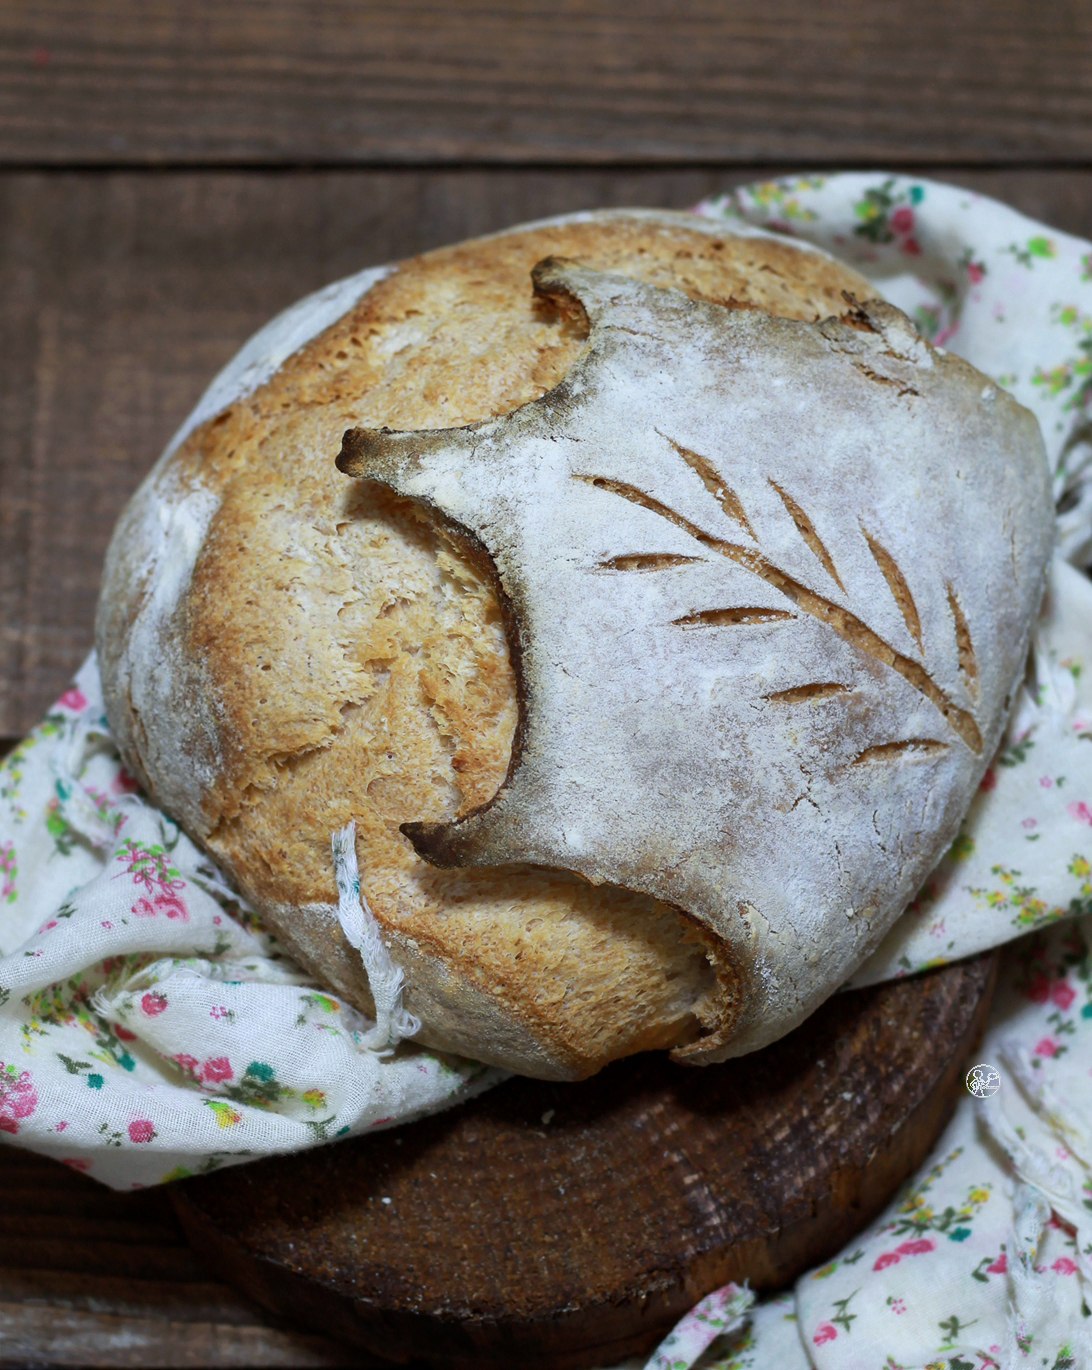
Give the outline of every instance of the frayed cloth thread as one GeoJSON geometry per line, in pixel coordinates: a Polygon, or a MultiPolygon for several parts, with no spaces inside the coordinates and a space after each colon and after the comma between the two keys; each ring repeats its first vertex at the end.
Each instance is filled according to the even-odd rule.
{"type": "MultiPolygon", "coordinates": [[[[1009,1244],[1009,1274],[1012,1297],[1008,1305],[1000,1370],[1017,1370],[1028,1365],[1029,1349],[1044,1331],[1063,1325],[1065,1318],[1058,1306],[1058,1282],[1037,1266],[1036,1260],[1044,1231],[1053,1214],[1080,1233],[1087,1215],[1071,1174],[1012,1125],[999,1094],[978,1104],[979,1117],[986,1131],[1007,1155],[1017,1175],[1013,1198],[1013,1224],[1009,1244]]],[[[1087,1163],[1092,1137],[1084,1111],[1065,1102],[1033,1067],[1026,1048],[1011,1039],[1004,1041],[999,1052],[1004,1063],[1038,1113],[1073,1155],[1087,1163]]],[[[1069,1349],[1075,1358],[1069,1364],[1092,1370],[1092,1335],[1083,1329],[1070,1330],[1069,1349]]],[[[1078,1238],[1073,1255],[1085,1288],[1092,1288],[1092,1261],[1078,1238]]]]}
{"type": "MultiPolygon", "coordinates": [[[[1013,1296],[1008,1308],[1000,1370],[1022,1370],[1030,1364],[1029,1355],[1041,1333],[1062,1325],[1064,1316],[1058,1307],[1058,1283],[1037,1268],[1036,1260],[1045,1228],[1051,1217],[1052,1205],[1034,1184],[1018,1184],[1013,1199],[1014,1217],[1010,1249],[1009,1275],[1013,1296]]],[[[1082,1329],[1070,1330],[1067,1346],[1071,1358],[1067,1363],[1074,1370],[1092,1368],[1092,1336],[1082,1329]]],[[[1065,1363],[1056,1359],[1055,1366],[1065,1363]]]]}
{"type": "Polygon", "coordinates": [[[376,1025],[362,1037],[361,1045],[380,1054],[392,1050],[400,1041],[414,1036],[420,1029],[420,1020],[405,1009],[402,1000],[405,973],[393,961],[382,939],[378,923],[361,889],[355,842],[356,824],[351,822],[331,835],[331,841],[338,894],[337,918],[348,941],[360,953],[375,1007],[376,1025]]]}

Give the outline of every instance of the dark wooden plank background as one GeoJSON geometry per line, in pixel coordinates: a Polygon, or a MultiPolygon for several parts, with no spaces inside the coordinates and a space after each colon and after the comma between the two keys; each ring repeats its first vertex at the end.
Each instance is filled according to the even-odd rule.
{"type": "Polygon", "coordinates": [[[0,157],[19,163],[393,163],[480,160],[490,162],[835,162],[921,159],[1016,164],[1087,159],[1092,111],[1092,7],[1076,0],[627,0],[270,0],[38,0],[0,6],[0,157]]]}
{"type": "MultiPolygon", "coordinates": [[[[89,649],[101,556],[119,508],[213,374],[256,326],[306,291],[364,266],[525,219],[583,207],[632,204],[684,207],[710,191],[802,167],[896,167],[976,187],[1062,228],[1092,236],[1092,4],[1062,0],[541,0],[0,0],[0,744],[28,729],[89,649]]],[[[58,1166],[0,1146],[0,1365],[311,1365],[344,1363],[341,1351],[278,1326],[199,1269],[160,1194],[116,1197],[58,1166]]]]}
{"type": "Polygon", "coordinates": [[[3,1145],[0,1158],[0,1367],[248,1367],[323,1367],[359,1365],[352,1353],[319,1337],[298,1332],[272,1318],[206,1272],[188,1246],[166,1195],[158,1190],[121,1196],[54,1162],[3,1145]]]}

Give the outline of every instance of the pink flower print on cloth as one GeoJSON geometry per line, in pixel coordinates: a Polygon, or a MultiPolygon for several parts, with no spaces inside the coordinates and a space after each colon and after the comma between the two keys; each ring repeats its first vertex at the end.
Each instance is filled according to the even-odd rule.
{"type": "Polygon", "coordinates": [[[133,839],[127,839],[115,854],[114,860],[125,865],[124,874],[130,876],[134,885],[146,892],[131,906],[131,912],[137,917],[153,917],[163,913],[167,918],[187,920],[190,915],[180,894],[186,885],[177,868],[170,864],[166,850],[160,845],[145,846],[133,839]]]}
{"type": "Polygon", "coordinates": [[[19,1125],[34,1114],[38,1104],[38,1097],[29,1071],[20,1069],[14,1065],[7,1065],[0,1060],[0,1130],[13,1136],[19,1132],[19,1125]]]}
{"type": "Polygon", "coordinates": [[[872,1267],[874,1271],[882,1270],[892,1265],[898,1264],[903,1257],[929,1253],[936,1249],[936,1243],[932,1239],[924,1238],[918,1238],[902,1243],[892,1250],[881,1253],[877,1258],[872,1267]]]}
{"type": "Polygon", "coordinates": [[[1092,1367],[1092,1345],[1082,1307],[1092,1268],[1084,1249],[1092,1247],[1092,1186],[1079,1156],[1090,1154],[1085,1082],[1092,1067],[1092,1013],[1083,1017],[1083,1006],[1092,1002],[1092,917],[1020,939],[1006,950],[988,1032],[975,1058],[994,1063],[1002,1082],[999,1092],[979,1106],[967,1094],[930,1160],[871,1229],[797,1284],[796,1301],[801,1330],[815,1370],[889,1370],[889,1366],[1018,1366],[1026,1363],[1018,1343],[1022,1337],[1047,1366],[1092,1367]]]}
{"type": "Polygon", "coordinates": [[[187,837],[135,792],[106,733],[98,678],[93,658],[45,721],[0,767],[0,852],[11,897],[0,898],[0,1061],[0,1138],[33,1148],[118,1188],[153,1184],[272,1153],[289,1152],[442,1108],[504,1077],[478,1064],[438,1058],[410,1044],[382,1059],[360,1044],[368,1025],[334,995],[321,993],[287,957],[187,837]]]}

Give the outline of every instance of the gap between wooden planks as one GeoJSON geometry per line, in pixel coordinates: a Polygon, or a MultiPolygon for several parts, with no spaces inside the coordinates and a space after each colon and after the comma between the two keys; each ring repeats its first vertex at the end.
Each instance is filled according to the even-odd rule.
{"type": "Polygon", "coordinates": [[[359,1356],[326,1339],[277,1326],[271,1317],[206,1272],[186,1243],[167,1197],[159,1190],[130,1195],[115,1193],[49,1160],[0,1143],[0,1190],[5,1194],[0,1219],[0,1367],[35,1365],[102,1367],[320,1367],[359,1365],[359,1356]]]}
{"type": "Polygon", "coordinates": [[[776,0],[627,0],[278,0],[11,0],[0,8],[0,160],[9,164],[409,163],[466,161],[575,163],[794,160],[825,165],[920,159],[1023,165],[1092,158],[1092,11],[1088,6],[1024,0],[872,0],[776,0]]]}

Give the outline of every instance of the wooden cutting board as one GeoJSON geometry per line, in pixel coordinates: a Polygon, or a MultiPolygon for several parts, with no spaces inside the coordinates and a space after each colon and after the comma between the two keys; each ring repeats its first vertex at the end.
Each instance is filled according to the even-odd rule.
{"type": "Polygon", "coordinates": [[[565,1370],[614,1364],[628,1355],[647,1352],[701,1296],[731,1279],[772,1291],[830,1256],[881,1211],[901,1182],[922,1163],[963,1090],[968,1057],[981,1036],[996,974],[996,952],[925,975],[835,996],[793,1034],[760,1053],[703,1070],[672,1065],[662,1053],[630,1058],[577,1085],[514,1079],[468,1104],[401,1129],[185,1181],[174,1189],[175,1208],[192,1243],[220,1275],[277,1313],[348,1341],[369,1354],[360,1363],[565,1370]]]}

